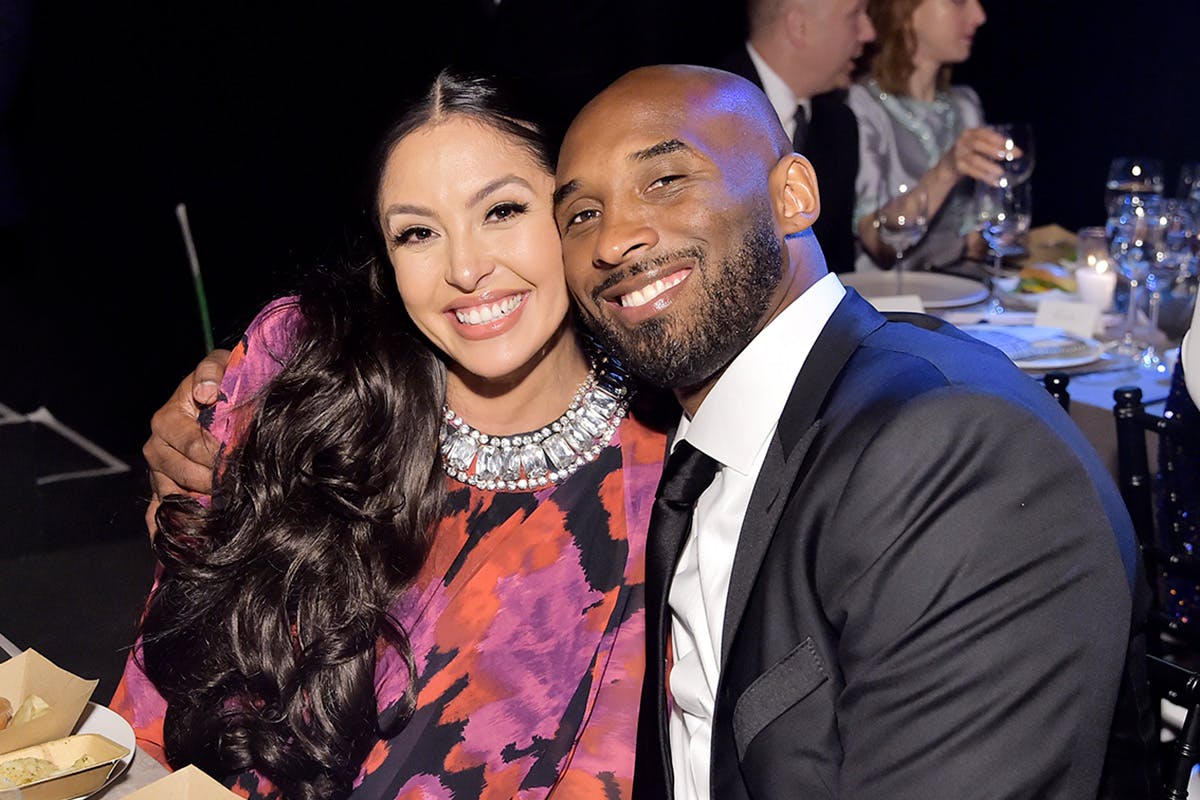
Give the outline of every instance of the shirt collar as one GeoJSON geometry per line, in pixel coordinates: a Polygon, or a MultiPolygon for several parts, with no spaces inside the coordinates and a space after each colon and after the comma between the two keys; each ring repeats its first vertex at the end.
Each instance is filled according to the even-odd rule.
{"type": "Polygon", "coordinates": [[[762,82],[763,90],[790,138],[794,136],[796,125],[795,113],[798,105],[803,105],[810,120],[812,116],[811,98],[798,98],[781,76],[773,70],[748,41],[746,47],[749,56],[762,82]]]}
{"type": "Polygon", "coordinates": [[[819,280],[791,303],[755,337],[729,365],[705,398],[693,418],[682,417],[673,442],[685,440],[724,466],[748,476],[754,468],[757,456],[775,430],[797,376],[817,338],[845,294],[845,289],[836,275],[831,273],[819,280]]]}

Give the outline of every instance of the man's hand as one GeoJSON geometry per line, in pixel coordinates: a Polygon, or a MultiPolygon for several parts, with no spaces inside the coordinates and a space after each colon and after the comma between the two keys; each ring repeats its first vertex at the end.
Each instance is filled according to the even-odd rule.
{"type": "Polygon", "coordinates": [[[168,494],[185,493],[211,494],[213,469],[218,448],[217,439],[199,425],[199,411],[217,401],[220,383],[230,356],[230,351],[217,349],[208,354],[190,375],[183,379],[167,403],[154,413],[151,422],[151,436],[143,446],[143,455],[148,465],[152,495],[145,516],[148,531],[152,539],[157,532],[155,515],[162,498],[168,494]]]}

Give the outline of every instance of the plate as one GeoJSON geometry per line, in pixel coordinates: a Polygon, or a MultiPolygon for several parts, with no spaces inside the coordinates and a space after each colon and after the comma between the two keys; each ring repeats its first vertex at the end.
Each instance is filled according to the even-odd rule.
{"type": "Polygon", "coordinates": [[[1095,339],[1085,339],[1071,335],[1060,329],[1028,325],[1001,325],[980,324],[958,326],[961,330],[988,344],[995,346],[1011,358],[1021,349],[1044,343],[1051,344],[1050,351],[1045,355],[1034,358],[1013,358],[1013,363],[1021,369],[1043,371],[1085,365],[1093,362],[1100,358],[1104,351],[1103,345],[1095,339]],[[1065,351],[1060,355],[1053,354],[1053,345],[1061,344],[1065,351]]]}
{"type": "Polygon", "coordinates": [[[1036,310],[1044,300],[1078,300],[1078,294],[1058,289],[1051,289],[1041,292],[1017,292],[1016,288],[1019,282],[1019,277],[1014,276],[997,279],[996,284],[997,293],[1002,303],[1013,307],[1036,310]]]}
{"type": "Polygon", "coordinates": [[[865,298],[895,296],[899,294],[917,294],[926,309],[940,309],[966,306],[985,301],[988,297],[988,288],[978,281],[959,276],[932,272],[905,272],[902,277],[901,291],[897,291],[895,272],[855,272],[839,274],[839,278],[845,286],[853,287],[865,298]]]}
{"type": "MultiPolygon", "coordinates": [[[[72,734],[94,733],[102,735],[129,749],[129,754],[119,760],[106,781],[97,791],[101,791],[125,772],[132,762],[137,746],[135,734],[128,722],[113,710],[93,702],[88,702],[72,734]]],[[[71,800],[81,800],[92,795],[82,795],[71,800]]]]}

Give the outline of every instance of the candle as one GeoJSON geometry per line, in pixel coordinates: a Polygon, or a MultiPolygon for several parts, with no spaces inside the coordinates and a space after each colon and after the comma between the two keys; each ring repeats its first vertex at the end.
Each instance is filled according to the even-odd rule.
{"type": "Polygon", "coordinates": [[[1111,306],[1116,285],[1116,275],[1107,259],[1098,258],[1090,263],[1084,263],[1079,265],[1075,273],[1078,294],[1080,299],[1083,303],[1097,307],[1103,312],[1108,310],[1111,306]]]}

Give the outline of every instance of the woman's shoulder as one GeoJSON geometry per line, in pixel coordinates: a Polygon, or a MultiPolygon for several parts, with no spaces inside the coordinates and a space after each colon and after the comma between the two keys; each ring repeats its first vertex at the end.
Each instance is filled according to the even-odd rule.
{"type": "Polygon", "coordinates": [[[970,86],[963,84],[954,84],[947,91],[950,102],[962,109],[966,109],[982,115],[982,104],[978,93],[970,86]]]}
{"type": "Polygon", "coordinates": [[[869,112],[875,109],[883,110],[878,97],[878,93],[868,81],[861,81],[852,84],[847,91],[847,104],[857,113],[861,110],[869,112]]]}

